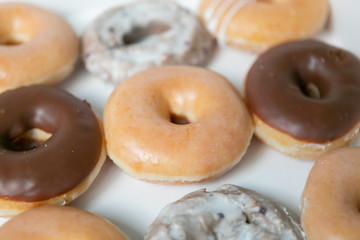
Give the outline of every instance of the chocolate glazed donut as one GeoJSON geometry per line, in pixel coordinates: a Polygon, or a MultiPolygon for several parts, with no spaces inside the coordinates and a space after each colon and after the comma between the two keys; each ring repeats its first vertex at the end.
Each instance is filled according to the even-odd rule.
{"type": "Polygon", "coordinates": [[[65,194],[65,199],[58,200],[63,203],[71,200],[87,188],[94,178],[89,176],[95,172],[95,177],[101,167],[105,158],[102,129],[97,118],[87,104],[64,91],[54,87],[37,85],[38,86],[23,87],[0,94],[0,201],[29,202],[35,202],[44,201],[65,194]],[[47,139],[40,141],[25,139],[26,132],[33,129],[42,130],[50,135],[47,139]],[[67,193],[80,185],[83,187],[74,194],[67,193]],[[85,188],[82,182],[86,181],[85,188]]]}
{"type": "Polygon", "coordinates": [[[336,48],[315,40],[304,40],[291,42],[276,46],[260,56],[249,71],[245,84],[247,102],[257,126],[256,134],[268,144],[285,153],[303,158],[312,158],[313,153],[306,153],[309,147],[318,154],[322,152],[348,143],[355,138],[359,131],[360,113],[360,62],[358,58],[349,52],[336,48]],[[270,136],[276,132],[280,132],[280,136],[270,136]],[[299,156],[298,151],[307,150],[299,156]],[[282,138],[286,135],[292,139],[282,138]],[[308,145],[299,146],[303,143],[308,145]],[[271,129],[266,129],[267,125],[271,129]]]}

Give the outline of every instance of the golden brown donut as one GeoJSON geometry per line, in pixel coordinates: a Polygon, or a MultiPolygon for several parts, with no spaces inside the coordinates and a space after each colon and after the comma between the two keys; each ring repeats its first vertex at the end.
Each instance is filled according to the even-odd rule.
{"type": "Polygon", "coordinates": [[[344,240],[358,240],[360,235],[360,160],[360,147],[354,147],[352,148],[348,147],[329,152],[324,154],[317,159],[308,177],[302,197],[302,203],[301,224],[309,240],[327,240],[331,239],[344,240]]]}
{"type": "Polygon", "coordinates": [[[236,90],[225,78],[214,72],[203,68],[184,66],[167,66],[147,70],[132,77],[119,84],[109,98],[104,111],[104,127],[106,143],[108,154],[113,161],[128,174],[139,179],[154,182],[176,183],[199,182],[218,176],[231,168],[238,162],[245,152],[253,133],[253,126],[247,109],[236,90]]]}
{"type": "Polygon", "coordinates": [[[105,219],[103,218],[82,210],[70,207],[58,206],[42,206],[25,212],[14,217],[0,227],[0,239],[23,240],[52,240],[75,239],[98,240],[128,240],[128,237],[114,225],[105,219]]]}
{"type": "Polygon", "coordinates": [[[202,0],[199,9],[200,15],[210,31],[215,34],[220,42],[225,42],[236,47],[256,51],[262,51],[273,45],[291,40],[308,38],[323,28],[328,17],[329,11],[329,5],[327,0],[250,0],[202,0]]]}
{"type": "Polygon", "coordinates": [[[77,37],[69,24],[60,17],[44,9],[23,3],[0,3],[0,92],[10,89],[25,85],[38,84],[53,84],[63,79],[70,74],[74,67],[78,56],[79,42],[77,37]]]}

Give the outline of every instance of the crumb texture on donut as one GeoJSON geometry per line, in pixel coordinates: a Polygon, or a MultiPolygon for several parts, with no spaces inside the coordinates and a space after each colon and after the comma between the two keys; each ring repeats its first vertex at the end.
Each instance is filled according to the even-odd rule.
{"type": "Polygon", "coordinates": [[[157,182],[180,183],[204,181],[222,174],[238,163],[246,151],[253,133],[253,127],[249,113],[239,94],[229,81],[218,74],[204,68],[185,66],[166,66],[145,71],[130,78],[119,84],[110,97],[104,111],[104,126],[107,149],[111,159],[129,175],[144,180],[157,182]]]}
{"type": "Polygon", "coordinates": [[[282,239],[283,240],[304,240],[305,238],[298,224],[293,221],[283,207],[261,195],[253,191],[233,185],[227,184],[220,187],[215,192],[207,192],[203,189],[194,192],[187,195],[181,199],[165,207],[160,213],[148,229],[146,233],[145,240],[159,240],[170,239],[174,240],[187,239],[247,240],[259,239],[274,240],[282,239]]]}
{"type": "Polygon", "coordinates": [[[360,231],[360,147],[346,147],[323,154],[316,160],[314,165],[309,174],[302,196],[302,201],[301,224],[309,240],[326,240],[330,239],[347,240],[359,240],[360,231]]]}
{"type": "Polygon", "coordinates": [[[329,5],[328,0],[266,0],[262,1],[252,0],[231,0],[227,1],[217,0],[202,0],[200,6],[199,11],[204,23],[207,27],[209,31],[215,35],[220,43],[227,43],[233,46],[249,50],[258,51],[262,51],[274,45],[292,40],[309,38],[322,29],[326,23],[329,13],[329,5]]]}
{"type": "Polygon", "coordinates": [[[0,70],[0,92],[22,86],[26,86],[34,84],[53,84],[58,82],[68,76],[73,70],[77,61],[79,49],[79,40],[72,28],[64,19],[49,11],[26,3],[0,3],[0,70]]]}
{"type": "Polygon", "coordinates": [[[146,69],[163,65],[177,64],[196,65],[203,65],[207,63],[213,53],[215,46],[215,41],[200,22],[194,14],[171,1],[165,1],[153,0],[151,1],[141,1],[111,9],[103,13],[92,23],[88,27],[85,31],[83,37],[83,58],[87,69],[99,77],[114,84],[118,83],[124,79],[146,69]]]}
{"type": "Polygon", "coordinates": [[[14,217],[0,227],[0,239],[23,240],[54,240],[75,239],[98,240],[129,240],[125,234],[114,225],[105,219],[103,218],[82,210],[70,207],[56,206],[43,206],[28,211],[14,217]]]}

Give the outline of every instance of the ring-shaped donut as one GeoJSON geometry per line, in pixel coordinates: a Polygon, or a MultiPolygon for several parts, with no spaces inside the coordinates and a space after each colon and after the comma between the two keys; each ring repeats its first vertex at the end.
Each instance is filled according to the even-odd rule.
{"type": "Polygon", "coordinates": [[[83,57],[86,67],[90,72],[111,83],[116,84],[124,79],[148,68],[166,65],[180,64],[193,65],[202,65],[206,64],[214,51],[215,41],[193,13],[171,1],[152,0],[150,1],[140,1],[127,5],[111,9],[101,14],[85,31],[83,37],[83,57]]]}
{"type": "Polygon", "coordinates": [[[88,188],[99,171],[106,157],[104,140],[102,128],[99,121],[88,105],[63,90],[50,86],[34,85],[10,90],[0,94],[0,216],[13,215],[26,209],[45,204],[65,204],[73,200],[88,188]],[[21,143],[20,139],[34,128],[50,134],[48,138],[37,142],[29,140],[31,144],[21,143]]]}
{"type": "Polygon", "coordinates": [[[127,79],[118,85],[107,101],[104,112],[104,126],[107,150],[110,158],[129,175],[146,181],[170,183],[183,183],[204,181],[222,174],[239,162],[246,150],[253,133],[253,126],[247,109],[236,89],[223,77],[207,69],[187,66],[165,66],[145,71],[127,79]]]}
{"type": "Polygon", "coordinates": [[[107,240],[129,240],[125,234],[110,222],[103,218],[83,210],[70,207],[58,206],[41,206],[27,211],[12,218],[2,226],[0,228],[0,239],[25,240],[61,240],[66,239],[107,240]]]}
{"type": "Polygon", "coordinates": [[[257,51],[262,51],[274,45],[291,40],[304,39],[314,35],[318,31],[323,28],[327,20],[329,13],[329,5],[328,0],[232,0],[202,0],[200,6],[200,15],[211,33],[217,36],[218,42],[225,42],[236,47],[257,51]]]}
{"type": "Polygon", "coordinates": [[[21,86],[25,86],[33,84],[53,84],[63,79],[70,74],[74,67],[78,57],[79,41],[76,35],[69,24],[62,18],[44,9],[23,3],[0,3],[0,92],[21,86]]]}
{"type": "Polygon", "coordinates": [[[178,200],[164,207],[153,222],[148,228],[145,235],[144,240],[169,239],[175,240],[190,239],[214,239],[223,240],[227,239],[270,240],[280,239],[295,240],[305,240],[304,235],[299,226],[291,217],[288,213],[286,208],[267,197],[259,193],[252,190],[229,184],[224,184],[215,191],[206,191],[206,189],[201,189],[190,193],[178,200]]]}
{"type": "Polygon", "coordinates": [[[301,224],[309,240],[326,240],[330,239],[345,240],[355,240],[359,239],[360,233],[360,163],[359,159],[360,153],[360,147],[347,147],[328,152],[322,155],[316,160],[314,165],[309,174],[302,197],[302,203],[301,224]]]}
{"type": "Polygon", "coordinates": [[[255,132],[257,136],[269,145],[282,152],[300,158],[308,158],[312,159],[323,152],[349,144],[358,136],[360,125],[360,70],[360,60],[351,53],[315,40],[304,40],[291,42],[279,45],[260,55],[249,71],[245,83],[245,93],[248,105],[255,123],[255,132]]]}

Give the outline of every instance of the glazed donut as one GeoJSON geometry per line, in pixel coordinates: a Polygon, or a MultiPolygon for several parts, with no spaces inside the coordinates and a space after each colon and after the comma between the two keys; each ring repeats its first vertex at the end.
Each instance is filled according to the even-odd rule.
{"type": "Polygon", "coordinates": [[[348,52],[315,40],[305,40],[286,43],[275,47],[260,55],[249,71],[245,83],[245,93],[248,105],[255,124],[255,133],[263,141],[279,151],[294,157],[306,159],[312,159],[326,151],[347,145],[359,135],[360,123],[360,68],[360,60],[355,56],[348,52]]]}
{"type": "Polygon", "coordinates": [[[253,133],[253,126],[247,109],[234,87],[223,77],[207,69],[187,66],[167,66],[147,70],[132,77],[119,84],[111,95],[106,104],[103,118],[106,143],[109,157],[127,174],[139,179],[152,182],[171,183],[184,183],[204,181],[222,174],[238,163],[246,150],[253,133]]]}
{"type": "Polygon", "coordinates": [[[76,198],[87,189],[98,173],[106,157],[104,138],[101,124],[88,105],[66,92],[54,87],[42,85],[33,85],[6,91],[0,95],[0,216],[10,216],[33,207],[48,204],[66,204],[76,198]]]}
{"type": "Polygon", "coordinates": [[[302,205],[301,224],[309,240],[326,240],[330,239],[345,240],[355,240],[359,239],[360,233],[360,217],[359,213],[360,209],[360,164],[359,160],[360,152],[360,147],[346,148],[331,151],[319,157],[316,161],[308,177],[302,198],[302,205]]]}
{"type": "Polygon", "coordinates": [[[226,0],[202,0],[200,6],[199,12],[205,24],[210,32],[217,36],[219,42],[227,43],[233,46],[254,51],[262,51],[274,45],[291,40],[304,39],[310,37],[323,28],[327,20],[329,13],[329,5],[327,0],[226,0]]]}
{"type": "Polygon", "coordinates": [[[42,206],[25,212],[14,217],[0,227],[0,239],[25,240],[44,240],[49,239],[53,240],[74,239],[99,240],[129,240],[126,235],[110,222],[103,218],[82,210],[70,207],[58,206],[42,206]]]}
{"type": "Polygon", "coordinates": [[[23,3],[0,3],[0,92],[21,86],[25,86],[33,84],[53,84],[67,77],[74,68],[78,55],[79,41],[72,29],[62,18],[44,9],[23,3]]]}
{"type": "Polygon", "coordinates": [[[235,239],[267,239],[306,240],[298,224],[294,222],[287,212],[285,208],[279,205],[273,201],[254,191],[233,185],[227,184],[220,187],[215,191],[207,193],[205,188],[191,193],[164,208],[147,230],[144,240],[151,240],[170,239],[174,240],[191,239],[216,239],[220,240],[235,239]]]}
{"type": "Polygon", "coordinates": [[[111,83],[116,84],[126,78],[146,69],[167,64],[179,64],[202,65],[207,63],[215,48],[215,41],[200,22],[194,14],[170,1],[153,0],[151,1],[142,1],[108,10],[99,16],[85,31],[83,37],[83,58],[88,71],[111,83]]]}

